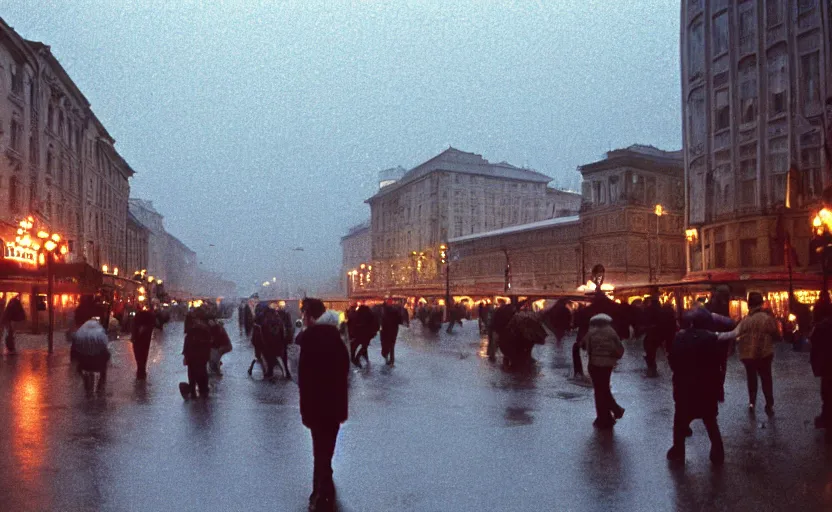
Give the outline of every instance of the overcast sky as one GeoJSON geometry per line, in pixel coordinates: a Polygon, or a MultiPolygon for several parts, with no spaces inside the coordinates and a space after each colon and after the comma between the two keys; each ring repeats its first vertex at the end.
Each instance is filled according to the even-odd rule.
{"type": "Polygon", "coordinates": [[[25,38],[47,43],[85,95],[135,172],[130,195],[152,200],[165,219],[166,228],[196,251],[201,262],[238,282],[244,294],[269,277],[314,283],[337,275],[340,263],[339,237],[370,214],[363,201],[377,189],[376,171],[399,165],[409,169],[450,146],[481,154],[488,159],[532,167],[555,178],[553,183],[577,188],[576,166],[599,159],[606,150],[638,142],[676,150],[681,144],[678,44],[679,0],[564,0],[517,2],[465,1],[367,2],[289,2],[240,0],[186,1],[0,0],[0,15],[25,38]]]}

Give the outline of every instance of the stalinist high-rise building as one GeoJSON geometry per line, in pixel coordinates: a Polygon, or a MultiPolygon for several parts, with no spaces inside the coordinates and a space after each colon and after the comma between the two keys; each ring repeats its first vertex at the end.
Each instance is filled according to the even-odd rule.
{"type": "Polygon", "coordinates": [[[809,264],[808,244],[810,236],[809,211],[829,182],[824,151],[826,105],[832,73],[830,15],[832,3],[827,0],[685,0],[681,1],[681,74],[684,123],[683,127],[688,227],[697,230],[688,243],[690,271],[703,273],[784,267],[783,232],[789,233],[798,256],[798,267],[809,264]],[[788,170],[795,167],[790,194],[790,208],[785,208],[788,170]]]}

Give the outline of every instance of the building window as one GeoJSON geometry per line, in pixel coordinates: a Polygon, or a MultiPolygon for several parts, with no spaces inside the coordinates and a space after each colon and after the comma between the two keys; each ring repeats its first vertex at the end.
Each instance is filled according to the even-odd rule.
{"type": "Polygon", "coordinates": [[[756,179],[742,179],[740,186],[740,204],[744,206],[754,206],[756,203],[756,179]]]}
{"type": "Polygon", "coordinates": [[[727,90],[721,90],[716,92],[715,101],[715,132],[724,129],[729,128],[730,124],[730,104],[729,95],[727,90]]]}
{"type": "Polygon", "coordinates": [[[688,46],[688,63],[689,67],[688,74],[690,80],[697,78],[702,74],[704,66],[704,32],[702,22],[698,22],[690,27],[688,46]]]}
{"type": "Polygon", "coordinates": [[[11,76],[11,89],[12,93],[17,95],[22,96],[24,87],[23,84],[23,72],[17,64],[12,64],[10,68],[11,76]]]}
{"type": "Polygon", "coordinates": [[[636,204],[644,204],[645,198],[645,181],[644,177],[639,174],[634,173],[631,180],[632,182],[631,194],[630,195],[632,202],[636,204]]]}
{"type": "Polygon", "coordinates": [[[771,176],[771,196],[772,203],[776,205],[785,203],[787,174],[776,174],[771,176]]]}
{"type": "Polygon", "coordinates": [[[755,25],[754,11],[749,9],[739,13],[739,37],[740,47],[744,54],[750,52],[755,48],[754,42],[756,34],[755,25]]]}
{"type": "Polygon", "coordinates": [[[646,181],[646,205],[654,205],[657,201],[657,186],[655,177],[648,177],[646,181]]]}
{"type": "Polygon", "coordinates": [[[20,213],[20,203],[19,192],[20,194],[19,186],[19,182],[18,177],[14,176],[10,178],[9,185],[9,209],[11,213],[20,213]]]}
{"type": "Polygon", "coordinates": [[[746,60],[746,63],[740,66],[740,75],[741,79],[739,92],[740,98],[741,120],[741,124],[752,123],[756,120],[757,110],[757,83],[756,60],[752,58],[746,60]]]}
{"type": "Polygon", "coordinates": [[[819,108],[821,97],[820,86],[819,55],[818,51],[802,56],[800,60],[801,84],[801,97],[803,105],[803,109],[806,113],[814,108],[819,108]]]}
{"type": "Polygon", "coordinates": [[[47,152],[46,169],[47,174],[51,176],[53,173],[54,159],[53,152],[51,146],[50,147],[47,152]]]}
{"type": "Polygon", "coordinates": [[[714,246],[714,267],[719,268],[726,268],[726,242],[716,242],[714,246]]]}
{"type": "Polygon", "coordinates": [[[744,268],[754,267],[755,254],[757,246],[757,238],[740,239],[740,266],[744,268]]]}
{"type": "Polygon", "coordinates": [[[15,151],[19,152],[20,148],[22,133],[22,128],[19,122],[16,118],[12,118],[10,126],[10,147],[15,151]]]}
{"type": "Polygon", "coordinates": [[[780,24],[783,20],[782,19],[782,0],[766,0],[766,22],[768,27],[773,27],[780,24]]]}
{"type": "Polygon", "coordinates": [[[603,182],[599,181],[592,181],[593,193],[593,204],[604,204],[603,189],[603,182]]]}
{"type": "Polygon", "coordinates": [[[713,49],[713,56],[716,57],[728,51],[728,13],[724,12],[713,19],[712,39],[713,49]]]}
{"type": "Polygon", "coordinates": [[[37,208],[37,200],[38,196],[37,185],[37,179],[34,175],[30,179],[29,195],[30,211],[34,212],[37,208]]]}
{"type": "Polygon", "coordinates": [[[801,15],[811,11],[815,9],[817,5],[817,0],[798,0],[798,14],[801,15]]]}
{"type": "Polygon", "coordinates": [[[787,104],[788,85],[789,81],[787,67],[787,57],[784,45],[779,45],[772,53],[769,57],[767,66],[768,74],[768,82],[770,98],[769,106],[770,116],[778,115],[786,112],[787,104]]]}
{"type": "Polygon", "coordinates": [[[50,131],[54,131],[54,120],[53,122],[54,114],[54,109],[52,104],[48,104],[47,117],[47,127],[50,131]]]}

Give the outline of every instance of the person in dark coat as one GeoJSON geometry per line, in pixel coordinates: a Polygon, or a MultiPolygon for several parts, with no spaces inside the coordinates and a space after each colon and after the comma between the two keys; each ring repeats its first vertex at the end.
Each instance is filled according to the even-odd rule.
{"type": "Polygon", "coordinates": [[[400,325],[404,323],[404,319],[399,306],[391,299],[383,306],[380,334],[381,348],[381,352],[387,364],[391,366],[395,364],[395,346],[400,325]]]}
{"type": "Polygon", "coordinates": [[[245,305],[243,313],[243,320],[246,337],[251,337],[254,326],[255,316],[255,310],[256,304],[254,300],[249,300],[247,304],[245,305]]]}
{"type": "Polygon", "coordinates": [[[646,376],[652,378],[658,377],[656,357],[659,348],[670,346],[675,332],[675,318],[672,310],[662,306],[661,301],[655,296],[648,298],[645,314],[647,318],[647,327],[644,342],[644,359],[647,367],[646,372],[646,376]]]}
{"type": "Polygon", "coordinates": [[[245,310],[247,307],[247,303],[245,300],[241,300],[238,309],[238,320],[239,330],[241,334],[244,332],[245,324],[245,310]]]}
{"type": "Polygon", "coordinates": [[[828,443],[832,442],[832,307],[828,295],[822,294],[814,306],[813,315],[814,326],[810,338],[811,343],[810,362],[813,374],[821,379],[820,388],[820,394],[822,406],[820,415],[815,418],[815,428],[826,428],[826,439],[828,443]]]}
{"type": "Polygon", "coordinates": [[[303,319],[306,329],[298,335],[298,343],[301,347],[298,371],[298,381],[302,422],[311,432],[314,458],[313,489],[310,498],[310,510],[333,510],[335,494],[331,463],[340,426],[348,417],[348,378],[350,357],[334,322],[338,321],[337,315],[329,315],[322,300],[308,298],[303,301],[303,319]]]}
{"type": "Polygon", "coordinates": [[[146,366],[153,332],[156,322],[155,313],[144,304],[137,312],[133,321],[133,326],[131,339],[133,346],[133,350],[137,366],[136,378],[143,381],[147,376],[146,366]]]}
{"type": "Polygon", "coordinates": [[[710,313],[703,308],[698,308],[686,313],[686,323],[691,327],[679,332],[674,339],[668,358],[673,375],[673,395],[675,406],[673,429],[673,444],[667,453],[668,461],[685,462],[685,440],[689,432],[690,423],[695,419],[703,419],[711,444],[710,459],[714,465],[721,465],[724,461],[724,448],[717,421],[718,407],[722,385],[720,365],[724,357],[727,341],[721,340],[719,335],[708,330],[712,322],[710,313]]]}
{"type": "Polygon", "coordinates": [[[8,303],[3,311],[2,317],[0,317],[0,326],[6,330],[5,343],[6,349],[9,354],[16,354],[15,334],[14,325],[17,322],[22,322],[26,320],[26,315],[19,296],[14,296],[8,303]]]}
{"type": "Polygon", "coordinates": [[[212,340],[210,329],[203,308],[198,308],[188,314],[192,318],[187,322],[188,326],[186,330],[182,355],[184,356],[183,362],[188,368],[188,383],[183,382],[179,383],[180,392],[185,399],[197,397],[197,389],[201,398],[207,398],[209,390],[207,365],[210,359],[212,340]]]}
{"type": "Polygon", "coordinates": [[[568,299],[559,299],[545,315],[553,330],[558,348],[560,346],[565,335],[572,327],[573,316],[570,307],[571,301],[568,299]]]}
{"type": "Polygon", "coordinates": [[[365,305],[361,305],[356,310],[350,322],[355,324],[350,326],[349,330],[351,338],[350,341],[350,358],[354,365],[360,368],[361,364],[360,360],[363,356],[369,364],[368,352],[368,348],[371,341],[377,334],[380,327],[378,318],[371,308],[365,305]]]}
{"type": "Polygon", "coordinates": [[[76,329],[97,315],[97,309],[93,295],[82,295],[79,300],[79,304],[74,313],[74,324],[76,329]]]}

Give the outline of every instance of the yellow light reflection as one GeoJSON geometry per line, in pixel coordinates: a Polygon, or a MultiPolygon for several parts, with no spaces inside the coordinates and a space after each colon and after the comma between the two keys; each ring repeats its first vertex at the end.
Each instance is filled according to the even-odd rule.
{"type": "Polygon", "coordinates": [[[12,451],[18,462],[18,471],[23,481],[29,483],[37,483],[40,478],[40,471],[44,464],[46,450],[42,414],[41,415],[42,401],[41,393],[44,380],[44,373],[27,368],[14,385],[12,405],[14,420],[14,425],[11,437],[12,451]]]}

